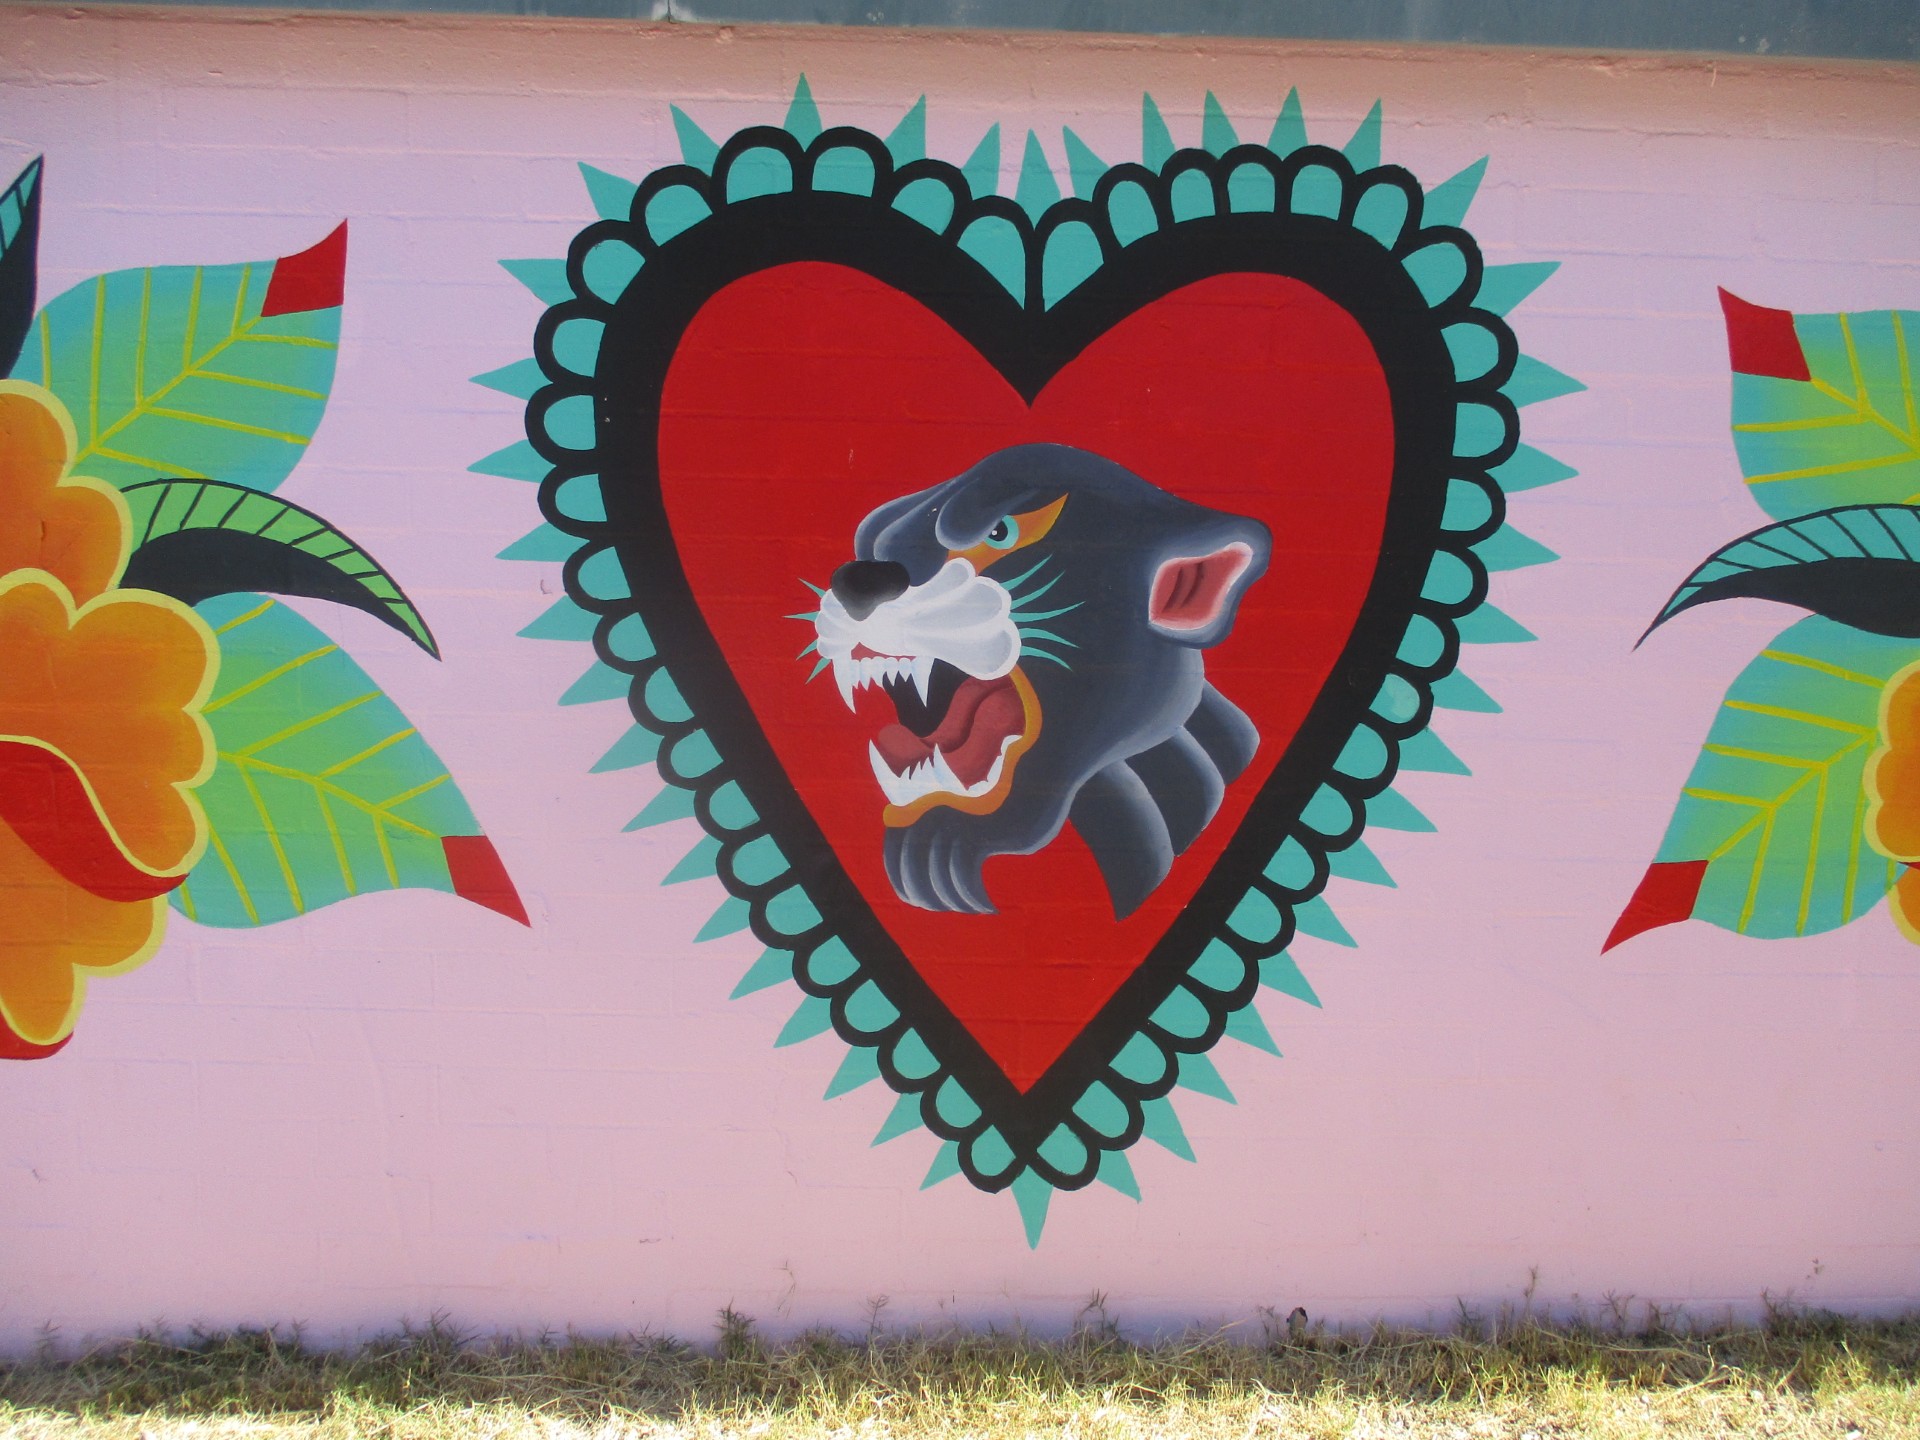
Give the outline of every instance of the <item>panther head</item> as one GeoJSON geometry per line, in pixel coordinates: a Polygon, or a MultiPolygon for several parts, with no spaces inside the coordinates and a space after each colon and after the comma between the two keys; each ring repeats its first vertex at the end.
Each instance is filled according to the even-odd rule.
{"type": "Polygon", "coordinates": [[[928,909],[991,913],[981,868],[993,854],[1033,854],[1054,839],[1070,817],[1100,863],[1117,916],[1132,912],[1211,817],[1227,784],[1244,769],[1259,741],[1251,722],[1205,682],[1202,652],[1231,632],[1240,598],[1267,567],[1271,537],[1259,521],[1185,502],[1100,456],[1062,445],[1030,444],[999,451],[950,481],[885,504],[864,517],[854,537],[855,558],[837,569],[815,619],[818,646],[850,708],[863,687],[882,686],[896,714],[868,743],[883,812],[888,875],[901,900],[928,909]]]}

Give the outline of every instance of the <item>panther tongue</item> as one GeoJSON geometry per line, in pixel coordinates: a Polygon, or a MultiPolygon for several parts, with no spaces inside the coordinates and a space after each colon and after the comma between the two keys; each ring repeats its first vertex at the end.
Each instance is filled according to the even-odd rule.
{"type": "Polygon", "coordinates": [[[956,778],[969,787],[983,780],[1000,754],[1006,738],[1020,734],[1024,725],[1023,707],[1016,689],[1009,678],[986,680],[969,677],[961,683],[938,727],[924,739],[897,722],[882,727],[874,742],[885,762],[898,775],[931,758],[934,748],[939,748],[956,778]]]}

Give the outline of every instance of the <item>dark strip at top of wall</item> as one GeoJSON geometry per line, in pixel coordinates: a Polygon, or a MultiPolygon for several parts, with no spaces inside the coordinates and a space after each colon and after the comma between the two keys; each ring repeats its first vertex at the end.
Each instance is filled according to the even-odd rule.
{"type": "MultiPolygon", "coordinates": [[[[1920,4],[1913,0],[299,0],[296,9],[449,11],[720,23],[770,23],[1123,33],[1380,42],[1561,47],[1920,61],[1920,4]]],[[[193,4],[258,6],[262,0],[184,0],[193,4]]],[[[179,3],[183,0],[137,0],[141,3],[179,3]]]]}

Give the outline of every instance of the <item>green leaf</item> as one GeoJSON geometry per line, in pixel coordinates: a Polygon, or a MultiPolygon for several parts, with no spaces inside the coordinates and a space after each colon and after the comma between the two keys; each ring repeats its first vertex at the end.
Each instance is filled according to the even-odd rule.
{"type": "Polygon", "coordinates": [[[1872,908],[1895,882],[1902,867],[1874,853],[1865,843],[1863,765],[1877,744],[1880,696],[1889,677],[1920,655],[1913,642],[1868,635],[1817,616],[1791,626],[1740,673],[1727,692],[1661,844],[1657,862],[1709,862],[1691,915],[1723,928],[1760,937],[1797,936],[1835,929],[1872,908]]]}
{"type": "Polygon", "coordinates": [[[333,378],[340,322],[338,269],[344,263],[345,227],[310,251],[278,260],[209,267],[164,267],[118,271],[84,282],[52,300],[36,315],[14,377],[45,385],[59,397],[73,416],[79,443],[73,469],[124,486],[161,477],[214,476],[261,491],[276,488],[303,454],[326,405],[333,378]]]}
{"type": "Polygon", "coordinates": [[[0,196],[0,378],[8,375],[20,351],[33,317],[37,280],[37,252],[43,161],[37,158],[29,162],[0,196]]]}
{"type": "Polygon", "coordinates": [[[1911,347],[1920,341],[1920,312],[1881,311],[1855,314],[1797,315],[1792,322],[1810,378],[1806,381],[1743,373],[1734,374],[1732,424],[1739,462],[1755,500],[1772,517],[1783,520],[1844,504],[1920,503],[1920,420],[1916,413],[1911,347]]]}
{"type": "Polygon", "coordinates": [[[1689,608],[1727,598],[1761,598],[1794,605],[1875,635],[1920,637],[1920,507],[1905,505],[1864,505],[1837,508],[1765,526],[1717,550],[1688,576],[1649,626],[1647,633],[1689,608]]]}
{"type": "Polygon", "coordinates": [[[273,923],[366,892],[416,887],[458,893],[512,913],[457,882],[448,837],[479,837],[475,818],[440,760],[396,706],[336,644],[289,608],[261,595],[227,595],[196,607],[216,633],[222,654],[214,692],[204,708],[219,755],[213,775],[195,792],[209,817],[210,841],[206,855],[171,898],[177,909],[203,924],[240,927],[273,923]]]}
{"type": "Polygon", "coordinates": [[[133,552],[121,584],[171,595],[191,605],[221,594],[251,591],[325,599],[359,609],[408,636],[437,659],[438,649],[422,617],[389,574],[355,543],[312,512],[251,488],[208,480],[160,480],[131,485],[124,492],[132,517],[133,552]]]}

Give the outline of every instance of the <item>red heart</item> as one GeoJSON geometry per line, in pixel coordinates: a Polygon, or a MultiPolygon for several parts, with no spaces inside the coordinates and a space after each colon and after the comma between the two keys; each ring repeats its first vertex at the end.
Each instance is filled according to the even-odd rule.
{"type": "Polygon", "coordinates": [[[1190,284],[1141,307],[1087,347],[1028,404],[986,359],[920,302],[853,268],[807,261],[771,267],[730,284],[706,303],[683,336],[662,391],[659,448],[661,490],[691,592],[788,775],[844,867],[917,971],[1020,1091],[1029,1089],[1138,966],[1224,850],[1339,659],[1376,571],[1396,446],[1387,379],[1361,326],[1341,307],[1298,279],[1230,272],[1190,284]],[[1274,535],[1270,571],[1247,594],[1231,637],[1206,655],[1207,678],[1256,722],[1263,741],[1253,764],[1229,789],[1220,813],[1138,911],[1116,923],[1096,863],[1070,828],[1036,856],[995,858],[984,874],[997,916],[923,912],[896,899],[883,871],[881,799],[865,745],[892,707],[871,690],[874,712],[851,716],[828,675],[809,684],[811,626],[784,617],[813,609],[812,594],[851,553],[856,523],[879,503],[952,477],[997,449],[1048,440],[1097,452],[1187,500],[1262,519],[1274,535]]]}

